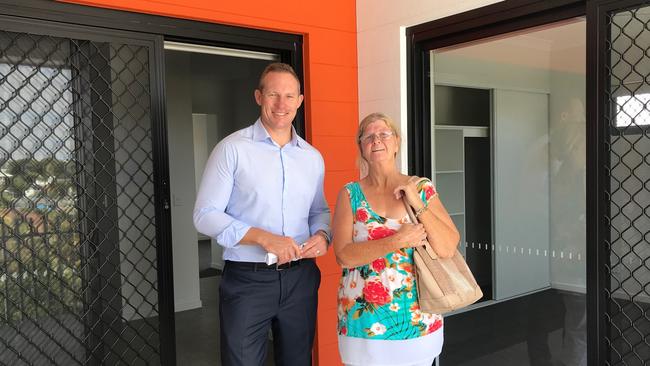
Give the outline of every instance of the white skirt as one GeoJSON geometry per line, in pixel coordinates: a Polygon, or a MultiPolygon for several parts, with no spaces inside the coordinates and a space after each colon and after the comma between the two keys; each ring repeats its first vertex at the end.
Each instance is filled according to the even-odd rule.
{"type": "Polygon", "coordinates": [[[407,366],[424,363],[434,359],[439,355],[442,349],[443,341],[443,326],[432,333],[421,337],[404,340],[377,340],[345,336],[339,335],[338,340],[341,359],[344,364],[354,366],[407,366]]]}

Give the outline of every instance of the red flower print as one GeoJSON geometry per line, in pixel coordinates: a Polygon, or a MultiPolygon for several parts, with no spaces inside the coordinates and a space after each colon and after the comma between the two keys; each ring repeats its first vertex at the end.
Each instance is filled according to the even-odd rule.
{"type": "Polygon", "coordinates": [[[442,321],[439,319],[434,322],[430,324],[428,328],[427,333],[432,333],[441,328],[442,324],[442,321]]]}
{"type": "Polygon", "coordinates": [[[413,268],[411,264],[407,263],[400,263],[399,266],[402,270],[408,273],[413,273],[413,268]]]}
{"type": "Polygon", "coordinates": [[[371,265],[375,272],[379,273],[384,269],[386,268],[386,263],[384,258],[380,258],[375,260],[374,260],[371,265]]]}
{"type": "Polygon", "coordinates": [[[431,185],[426,185],[424,188],[425,194],[425,198],[428,202],[429,198],[435,195],[435,191],[433,187],[431,185]]]}
{"type": "Polygon", "coordinates": [[[356,220],[360,222],[364,222],[364,223],[368,220],[369,216],[367,210],[363,208],[359,208],[356,212],[356,220]]]}
{"type": "Polygon", "coordinates": [[[363,293],[365,300],[369,303],[375,304],[380,306],[388,303],[391,301],[391,297],[387,288],[377,279],[371,280],[366,283],[363,289],[363,293]]]}
{"type": "Polygon", "coordinates": [[[379,226],[372,228],[369,230],[368,237],[369,240],[375,240],[384,238],[392,235],[396,233],[396,230],[391,229],[387,227],[382,226],[379,226]]]}
{"type": "Polygon", "coordinates": [[[347,336],[347,327],[345,326],[343,326],[340,331],[340,334],[345,336],[346,334],[347,336]]]}

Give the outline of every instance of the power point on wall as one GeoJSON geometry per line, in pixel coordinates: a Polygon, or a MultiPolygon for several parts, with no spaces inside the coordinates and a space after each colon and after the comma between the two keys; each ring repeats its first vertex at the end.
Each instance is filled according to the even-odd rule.
{"type": "Polygon", "coordinates": [[[175,194],[172,194],[172,198],[173,206],[175,206],[176,207],[185,205],[185,203],[183,199],[179,196],[175,194]]]}

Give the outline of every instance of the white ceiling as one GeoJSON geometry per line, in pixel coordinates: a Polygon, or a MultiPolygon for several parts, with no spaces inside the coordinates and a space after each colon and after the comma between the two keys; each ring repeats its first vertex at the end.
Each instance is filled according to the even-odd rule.
{"type": "Polygon", "coordinates": [[[586,24],[583,18],[576,18],[570,20],[489,38],[438,50],[434,52],[450,55],[500,63],[514,64],[532,67],[584,73],[586,58],[586,24]]]}

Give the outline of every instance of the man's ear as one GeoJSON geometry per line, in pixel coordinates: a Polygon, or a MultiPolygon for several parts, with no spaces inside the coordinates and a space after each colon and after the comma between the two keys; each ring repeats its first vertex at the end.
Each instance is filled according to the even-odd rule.
{"type": "Polygon", "coordinates": [[[259,89],[255,89],[254,94],[255,99],[257,104],[261,106],[261,103],[262,93],[259,89]]]}

